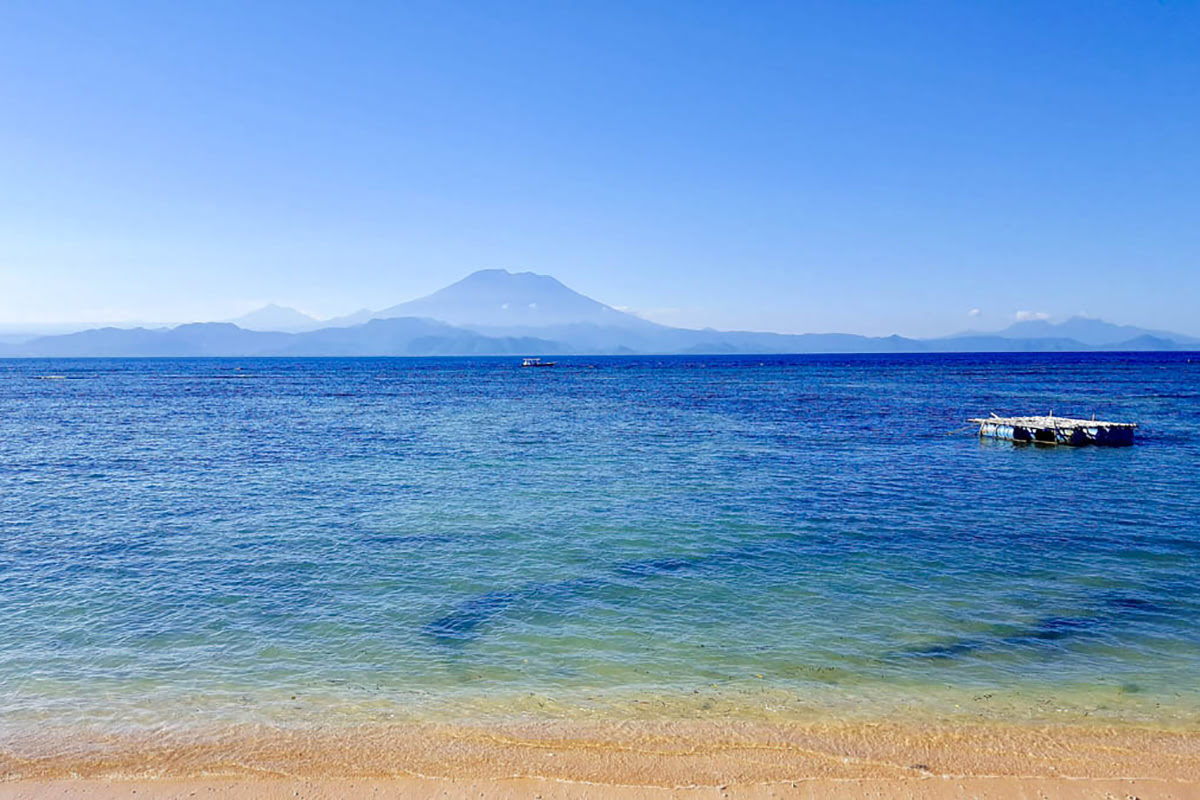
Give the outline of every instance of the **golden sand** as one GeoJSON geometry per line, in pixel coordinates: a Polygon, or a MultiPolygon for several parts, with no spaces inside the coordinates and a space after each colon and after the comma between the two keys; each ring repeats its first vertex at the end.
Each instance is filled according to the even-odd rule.
{"type": "Polygon", "coordinates": [[[1200,797],[1200,731],[1118,727],[999,725],[909,725],[894,722],[774,725],[740,722],[585,723],[556,721],[505,725],[403,724],[312,730],[245,727],[210,732],[91,736],[61,730],[9,741],[0,754],[0,797],[404,797],[737,797],[1200,797]]]}
{"type": "Polygon", "coordinates": [[[736,800],[859,800],[870,798],[948,800],[1023,798],[1031,800],[1187,800],[1199,796],[1196,785],[1162,780],[1027,778],[931,778],[893,779],[813,779],[767,784],[674,787],[601,785],[530,778],[471,780],[407,778],[381,779],[167,779],[151,781],[105,781],[81,780],[38,783],[0,784],[0,799],[77,798],[81,800],[182,800],[194,798],[222,798],[226,800],[367,800],[373,798],[405,798],[409,800],[445,800],[449,798],[486,798],[494,800],[736,800]]]}

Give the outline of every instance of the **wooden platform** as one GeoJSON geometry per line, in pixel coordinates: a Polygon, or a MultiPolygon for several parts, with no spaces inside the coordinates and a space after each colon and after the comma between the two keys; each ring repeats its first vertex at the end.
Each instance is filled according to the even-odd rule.
{"type": "Polygon", "coordinates": [[[972,418],[968,422],[980,424],[979,433],[981,437],[1002,439],[1017,442],[1078,446],[1087,445],[1112,446],[1128,446],[1133,444],[1136,424],[1046,416],[1002,417],[994,414],[988,418],[972,418]]]}

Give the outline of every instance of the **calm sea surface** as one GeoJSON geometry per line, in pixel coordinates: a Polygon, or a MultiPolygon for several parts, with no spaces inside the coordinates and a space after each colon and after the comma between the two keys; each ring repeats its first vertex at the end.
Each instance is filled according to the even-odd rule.
{"type": "Polygon", "coordinates": [[[177,725],[186,721],[291,723],[516,714],[623,716],[953,714],[1005,719],[1094,718],[1200,725],[1200,357],[1195,354],[575,358],[548,370],[521,369],[512,359],[146,360],[0,361],[0,726],[12,731],[43,724],[177,725]],[[1141,422],[1133,449],[1047,448],[983,442],[963,426],[966,416],[1049,412],[1141,422]]]}

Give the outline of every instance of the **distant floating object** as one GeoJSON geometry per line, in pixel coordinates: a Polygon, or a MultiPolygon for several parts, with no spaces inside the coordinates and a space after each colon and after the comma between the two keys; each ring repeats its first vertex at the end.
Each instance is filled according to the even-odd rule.
{"type": "Polygon", "coordinates": [[[1134,442],[1135,423],[1125,423],[1055,417],[1052,412],[1047,416],[1001,417],[993,413],[989,418],[972,418],[969,422],[979,424],[979,436],[986,438],[992,438],[1024,443],[1082,446],[1087,445],[1112,446],[1131,446],[1134,442]]]}
{"type": "Polygon", "coordinates": [[[555,366],[557,362],[553,361],[544,361],[540,358],[524,358],[521,367],[550,367],[555,366]]]}

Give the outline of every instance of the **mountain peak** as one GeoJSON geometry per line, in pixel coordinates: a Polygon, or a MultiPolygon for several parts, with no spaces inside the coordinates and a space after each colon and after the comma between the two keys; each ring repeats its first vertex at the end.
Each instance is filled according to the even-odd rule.
{"type": "Polygon", "coordinates": [[[452,324],[483,328],[492,327],[523,328],[575,324],[627,327],[646,324],[637,317],[624,313],[572,290],[553,277],[532,272],[511,272],[505,269],[484,269],[472,273],[452,284],[427,296],[382,310],[373,315],[378,318],[405,317],[422,317],[452,324]]]}
{"type": "Polygon", "coordinates": [[[280,331],[293,332],[313,329],[321,325],[318,320],[293,308],[272,303],[271,303],[237,318],[228,321],[246,330],[265,331],[280,331]]]}

